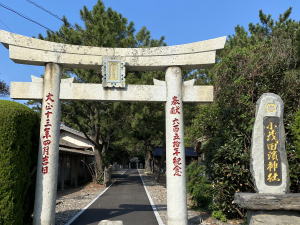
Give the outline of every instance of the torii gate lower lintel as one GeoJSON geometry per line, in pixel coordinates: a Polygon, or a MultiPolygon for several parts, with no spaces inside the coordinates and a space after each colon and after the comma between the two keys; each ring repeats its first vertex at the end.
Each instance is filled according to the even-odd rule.
{"type": "Polygon", "coordinates": [[[197,68],[215,63],[216,50],[224,47],[226,37],[219,38],[182,45],[150,48],[106,48],[70,45],[45,41],[19,35],[0,30],[0,42],[9,47],[10,57],[14,62],[35,65],[45,65],[45,74],[44,79],[32,77],[32,82],[12,82],[11,87],[11,97],[17,99],[42,99],[42,110],[40,134],[40,146],[38,160],[34,220],[34,225],[54,225],[56,192],[58,165],[60,110],[60,100],[84,100],[107,101],[166,102],[166,145],[167,203],[168,225],[187,225],[186,187],[185,172],[185,159],[183,125],[183,102],[190,102],[207,103],[213,101],[213,86],[194,86],[194,81],[182,82],[182,73],[181,68],[197,68]],[[63,68],[100,68],[105,57],[116,57],[123,60],[129,70],[150,70],[155,69],[166,70],[165,81],[154,80],[154,85],[128,85],[123,89],[108,89],[99,84],[83,84],[73,83],[72,79],[60,79],[63,68]]]}
{"type": "MultiPolygon", "coordinates": [[[[101,84],[93,84],[73,83],[73,79],[68,78],[66,79],[61,79],[59,100],[80,100],[103,101],[123,101],[128,102],[132,101],[137,102],[167,102],[166,82],[154,79],[154,85],[128,85],[123,89],[111,89],[103,88],[101,84]]],[[[37,100],[43,99],[43,78],[32,77],[32,82],[12,82],[10,88],[10,96],[14,99],[37,100]]],[[[191,102],[208,103],[213,101],[213,86],[208,85],[194,86],[194,80],[183,82],[182,97],[184,102],[191,102]]]]}

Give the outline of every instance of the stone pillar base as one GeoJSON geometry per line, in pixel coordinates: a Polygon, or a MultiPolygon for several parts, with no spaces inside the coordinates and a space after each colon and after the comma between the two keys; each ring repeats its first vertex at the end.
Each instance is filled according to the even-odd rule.
{"type": "Polygon", "coordinates": [[[265,211],[261,210],[261,211],[252,210],[248,210],[247,213],[247,224],[252,225],[299,225],[300,223],[300,212],[298,211],[285,211],[281,210],[271,211],[265,211]]]}
{"type": "Polygon", "coordinates": [[[109,168],[105,167],[104,172],[104,184],[107,188],[111,183],[112,181],[111,178],[112,172],[112,168],[111,166],[107,167],[109,168]]]}
{"type": "Polygon", "coordinates": [[[100,221],[101,222],[97,225],[123,225],[123,222],[121,221],[113,221],[107,220],[104,220],[100,221]]]}

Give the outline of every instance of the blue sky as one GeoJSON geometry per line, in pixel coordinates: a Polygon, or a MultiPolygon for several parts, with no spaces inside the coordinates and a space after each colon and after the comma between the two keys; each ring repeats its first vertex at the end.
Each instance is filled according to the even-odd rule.
{"type": "MultiPolygon", "coordinates": [[[[293,7],[292,18],[296,20],[300,20],[300,0],[250,0],[190,0],[186,1],[180,0],[154,0],[148,1],[144,0],[104,0],[105,7],[110,7],[119,12],[130,21],[133,21],[137,31],[144,25],[151,31],[152,37],[157,38],[164,35],[168,45],[182,44],[192,42],[204,40],[221,36],[227,36],[234,33],[234,27],[237,25],[247,26],[250,22],[258,23],[258,12],[260,9],[276,18],[289,7],[293,7]]],[[[8,50],[1,45],[0,48],[0,79],[9,84],[12,81],[30,81],[30,75],[40,76],[43,72],[43,67],[16,64],[9,59],[8,54],[8,50]]],[[[75,0],[71,1],[55,0],[31,0],[60,16],[65,15],[72,24],[77,23],[81,24],[79,10],[85,5],[90,9],[98,0],[87,0],[83,1],[75,0]]],[[[36,36],[40,33],[45,34],[45,29],[34,24],[0,7],[0,29],[8,30],[15,33],[28,36],[36,36]]],[[[60,21],[37,8],[25,0],[0,0],[0,2],[33,19],[53,30],[57,30],[62,24],[60,21]]]]}

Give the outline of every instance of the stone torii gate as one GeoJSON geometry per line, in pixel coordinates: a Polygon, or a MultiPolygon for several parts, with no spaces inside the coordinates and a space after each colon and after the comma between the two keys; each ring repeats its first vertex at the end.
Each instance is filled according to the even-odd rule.
{"type": "Polygon", "coordinates": [[[200,68],[215,63],[216,50],[224,47],[226,36],[214,39],[181,45],[147,48],[108,48],[72,45],[57,43],[31,38],[0,30],[0,42],[9,49],[9,56],[16,63],[45,66],[45,72],[44,79],[32,77],[32,82],[11,82],[11,97],[15,99],[37,99],[42,100],[42,109],[40,135],[40,143],[38,159],[34,214],[34,225],[54,225],[56,191],[57,181],[59,145],[60,105],[60,100],[84,100],[107,101],[165,102],[166,126],[166,148],[167,202],[168,225],[187,225],[185,161],[183,122],[183,102],[208,103],[213,101],[213,86],[194,86],[194,80],[182,82],[182,69],[189,69],[200,68]],[[73,83],[72,79],[61,79],[62,68],[88,68],[99,69],[101,66],[104,75],[102,84],[91,84],[73,83]],[[125,69],[131,71],[166,70],[165,81],[154,80],[154,85],[125,85],[125,69]]]}

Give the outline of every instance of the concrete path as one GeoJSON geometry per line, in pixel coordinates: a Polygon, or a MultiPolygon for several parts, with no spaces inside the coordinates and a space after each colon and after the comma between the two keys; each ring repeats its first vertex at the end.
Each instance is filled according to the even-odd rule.
{"type": "Polygon", "coordinates": [[[118,175],[117,181],[98,199],[75,220],[71,225],[98,225],[101,220],[110,220],[114,221],[119,220],[123,221],[123,225],[159,225],[154,214],[152,208],[145,191],[140,177],[137,170],[129,170],[123,175],[118,175]]]}

